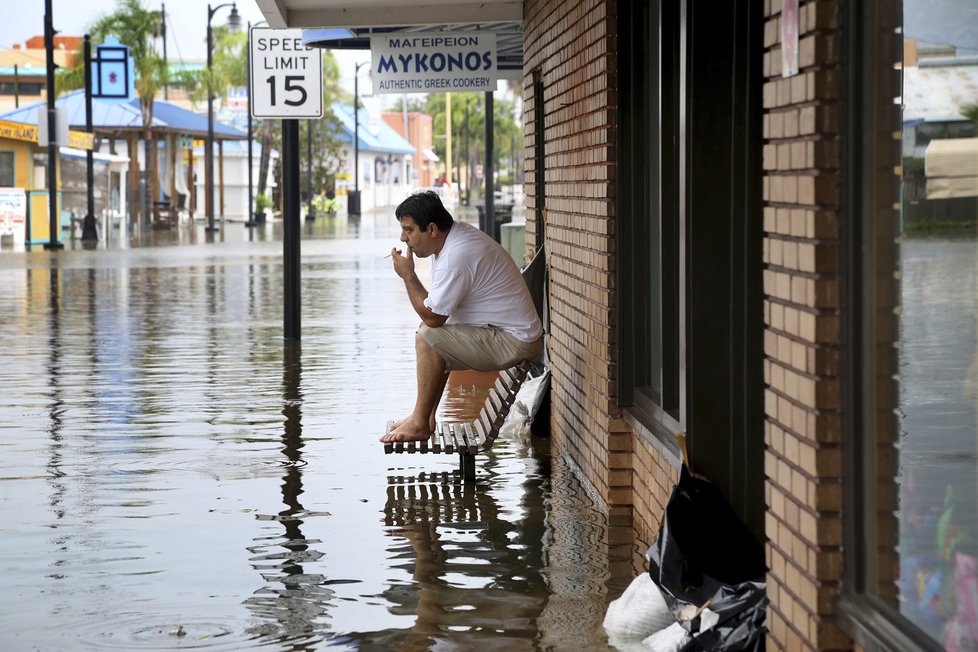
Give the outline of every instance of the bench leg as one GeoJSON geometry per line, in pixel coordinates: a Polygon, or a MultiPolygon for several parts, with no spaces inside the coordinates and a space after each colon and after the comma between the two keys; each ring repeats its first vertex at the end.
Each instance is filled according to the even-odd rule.
{"type": "Polygon", "coordinates": [[[459,454],[460,464],[460,470],[462,477],[465,482],[475,482],[475,455],[467,454],[459,454]]]}

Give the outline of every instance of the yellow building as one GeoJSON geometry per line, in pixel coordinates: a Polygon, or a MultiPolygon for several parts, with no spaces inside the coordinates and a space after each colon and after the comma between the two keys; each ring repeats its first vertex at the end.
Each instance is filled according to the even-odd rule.
{"type": "MultiPolygon", "coordinates": [[[[47,184],[47,148],[38,145],[38,130],[37,126],[4,120],[0,120],[0,191],[4,192],[0,200],[0,236],[11,239],[15,243],[26,240],[33,244],[50,240],[49,202],[47,184]]],[[[93,135],[84,132],[70,131],[68,146],[61,151],[93,150],[93,135]]],[[[58,206],[61,213],[61,164],[57,168],[58,206]]],[[[69,225],[61,217],[60,222],[62,229],[69,225]]]]}

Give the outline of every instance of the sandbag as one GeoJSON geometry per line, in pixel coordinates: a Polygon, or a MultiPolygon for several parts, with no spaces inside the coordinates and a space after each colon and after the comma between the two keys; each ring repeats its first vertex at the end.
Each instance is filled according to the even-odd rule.
{"type": "Polygon", "coordinates": [[[630,640],[640,640],[676,622],[661,593],[648,573],[643,573],[634,579],[620,597],[609,604],[603,625],[610,638],[630,640]]]}

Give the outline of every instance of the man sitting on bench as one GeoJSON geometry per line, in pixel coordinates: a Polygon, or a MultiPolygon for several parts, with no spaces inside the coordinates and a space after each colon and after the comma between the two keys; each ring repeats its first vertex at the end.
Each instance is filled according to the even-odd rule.
{"type": "Polygon", "coordinates": [[[470,369],[480,371],[502,370],[536,358],[542,350],[542,326],[526,284],[512,257],[493,239],[472,225],[455,221],[433,191],[412,194],[397,207],[395,214],[401,226],[400,240],[407,245],[406,255],[396,248],[391,251],[394,271],[404,282],[411,304],[423,322],[415,335],[417,361],[417,397],[413,413],[395,423],[380,441],[385,442],[426,440],[435,432],[435,413],[451,369],[470,369]],[[432,282],[430,291],[425,289],[415,272],[414,255],[422,258],[433,256],[431,267],[432,282]]]}

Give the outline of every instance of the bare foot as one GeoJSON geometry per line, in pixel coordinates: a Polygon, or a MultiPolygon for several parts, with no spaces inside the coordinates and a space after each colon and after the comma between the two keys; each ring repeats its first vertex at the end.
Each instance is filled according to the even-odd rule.
{"type": "Polygon", "coordinates": [[[427,424],[416,424],[409,418],[401,421],[400,425],[395,426],[379,439],[384,443],[400,442],[421,441],[429,439],[433,434],[431,429],[427,428],[427,424]]]}
{"type": "MultiPolygon", "coordinates": [[[[388,422],[387,433],[391,433],[410,421],[411,417],[409,416],[401,419],[388,422]]],[[[436,421],[432,417],[429,421],[430,434],[436,432],[436,421]]],[[[385,441],[383,437],[380,441],[385,441]]]]}

